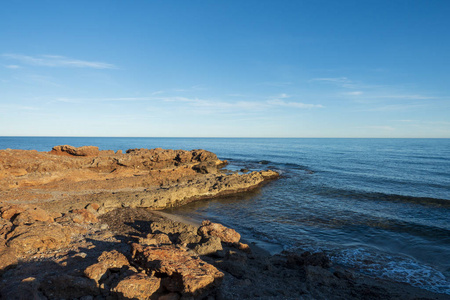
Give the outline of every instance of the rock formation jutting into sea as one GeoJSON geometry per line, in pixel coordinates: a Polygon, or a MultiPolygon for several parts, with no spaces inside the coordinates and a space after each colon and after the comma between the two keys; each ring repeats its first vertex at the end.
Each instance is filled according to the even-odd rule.
{"type": "Polygon", "coordinates": [[[235,230],[207,220],[199,224],[181,223],[157,211],[188,203],[257,189],[266,182],[280,177],[277,172],[269,170],[241,173],[231,172],[221,169],[227,164],[213,153],[203,150],[130,149],[125,152],[101,151],[95,146],[73,147],[65,145],[55,147],[49,152],[5,149],[0,151],[0,299],[77,299],[81,300],[132,299],[246,299],[250,298],[271,299],[416,299],[445,299],[443,296],[406,285],[372,278],[332,265],[325,253],[300,253],[284,252],[277,255],[270,255],[262,249],[246,244],[235,230]]]}

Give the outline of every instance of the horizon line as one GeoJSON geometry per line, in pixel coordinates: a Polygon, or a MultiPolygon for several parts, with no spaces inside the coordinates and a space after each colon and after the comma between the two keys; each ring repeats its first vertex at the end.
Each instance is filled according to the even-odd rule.
{"type": "Polygon", "coordinates": [[[450,137],[260,137],[256,136],[250,137],[237,137],[233,136],[225,137],[203,136],[185,136],[187,137],[179,136],[80,136],[71,136],[47,135],[0,135],[0,138],[12,138],[16,137],[25,138],[183,138],[196,139],[194,138],[203,139],[450,139],[450,137]]]}

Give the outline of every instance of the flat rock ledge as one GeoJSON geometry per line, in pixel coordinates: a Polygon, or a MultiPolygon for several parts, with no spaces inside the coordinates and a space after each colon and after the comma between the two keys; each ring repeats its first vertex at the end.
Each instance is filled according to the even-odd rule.
{"type": "Polygon", "coordinates": [[[279,177],[279,173],[272,171],[256,171],[243,174],[226,172],[221,169],[228,162],[219,160],[215,154],[205,150],[165,150],[160,148],[152,149],[130,149],[125,152],[108,150],[101,151],[95,146],[74,147],[67,145],[56,146],[49,152],[39,152],[32,150],[0,150],[0,203],[35,204],[45,209],[62,212],[83,208],[89,203],[94,202],[101,206],[103,213],[118,207],[144,207],[154,209],[161,209],[183,205],[196,200],[205,199],[252,190],[269,180],[279,177]]]}

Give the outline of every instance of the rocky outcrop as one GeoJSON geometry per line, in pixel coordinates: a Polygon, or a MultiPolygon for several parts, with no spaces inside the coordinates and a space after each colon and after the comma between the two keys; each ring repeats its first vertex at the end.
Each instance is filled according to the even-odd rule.
{"type": "MultiPolygon", "coordinates": [[[[401,284],[371,278],[334,266],[330,267],[330,260],[325,253],[287,252],[271,256],[257,248],[247,251],[250,247],[240,242],[225,242],[210,233],[219,232],[227,241],[229,229],[217,223],[204,222],[204,229],[207,233],[200,233],[199,227],[176,222],[144,209],[121,208],[98,216],[98,223],[75,223],[70,212],[54,218],[55,222],[36,221],[32,224],[13,225],[11,221],[1,218],[5,235],[0,240],[0,299],[80,299],[84,300],[101,299],[156,299],[160,300],[201,299],[364,299],[447,299],[449,295],[440,295],[401,284]],[[24,251],[18,247],[7,247],[9,236],[19,228],[42,231],[42,226],[70,228],[70,237],[67,243],[61,243],[57,249],[43,248],[37,251],[24,251]],[[126,241],[139,241],[130,247],[126,241]]],[[[95,215],[97,206],[93,202],[84,208],[95,215]]],[[[10,220],[26,210],[17,210],[15,214],[9,214],[10,220]]],[[[7,209],[3,207],[0,211],[8,211],[11,207],[7,209]]]]}
{"type": "Polygon", "coordinates": [[[140,300],[146,300],[157,291],[160,289],[161,283],[161,279],[157,277],[153,276],[148,276],[144,274],[140,273],[136,273],[126,277],[119,282],[112,290],[116,294],[118,299],[121,300],[135,299],[140,300]]]}
{"type": "Polygon", "coordinates": [[[118,270],[130,266],[127,258],[121,253],[115,250],[108,252],[103,252],[102,254],[98,259],[98,263],[92,265],[85,269],[84,273],[86,277],[95,281],[99,286],[102,280],[103,282],[111,271],[118,270]]]}
{"type": "Polygon", "coordinates": [[[217,237],[223,242],[234,244],[232,243],[238,243],[240,240],[240,234],[238,233],[233,229],[228,228],[218,223],[213,223],[208,220],[204,220],[206,221],[203,221],[199,229],[198,230],[199,234],[204,237],[208,237],[210,236],[217,237]]]}
{"type": "Polygon", "coordinates": [[[132,257],[134,262],[144,269],[148,273],[154,272],[157,276],[163,278],[162,284],[168,291],[182,293],[180,294],[199,297],[206,294],[220,284],[224,274],[211,265],[194,256],[187,251],[173,246],[163,246],[157,247],[147,246],[145,247],[138,244],[132,244],[132,257]]]}
{"type": "Polygon", "coordinates": [[[95,146],[89,146],[75,147],[67,145],[63,145],[61,146],[57,146],[53,147],[51,151],[48,153],[56,155],[75,156],[98,156],[100,153],[99,148],[95,146]]]}
{"type": "Polygon", "coordinates": [[[268,180],[278,177],[278,173],[271,171],[256,171],[251,173],[239,175],[239,174],[226,175],[222,174],[218,175],[210,174],[191,180],[166,187],[165,186],[133,193],[125,192],[117,192],[112,195],[105,194],[105,193],[94,195],[95,201],[100,202],[107,211],[119,207],[144,207],[157,210],[184,205],[197,200],[206,199],[242,192],[249,191],[256,188],[268,180]]]}
{"type": "MultiPolygon", "coordinates": [[[[20,201],[20,204],[39,203],[41,208],[51,211],[68,212],[66,211],[84,209],[86,205],[94,200],[100,205],[102,213],[118,207],[144,207],[159,209],[181,205],[197,200],[246,191],[256,188],[263,182],[278,176],[276,172],[268,171],[254,172],[242,175],[221,173],[220,168],[227,162],[219,160],[215,154],[204,150],[165,150],[160,148],[152,149],[129,149],[125,153],[99,149],[93,146],[75,147],[64,145],[55,147],[49,153],[20,150],[0,150],[0,202],[10,203],[20,201]]],[[[95,219],[80,211],[79,223],[95,222],[95,219]]]]}

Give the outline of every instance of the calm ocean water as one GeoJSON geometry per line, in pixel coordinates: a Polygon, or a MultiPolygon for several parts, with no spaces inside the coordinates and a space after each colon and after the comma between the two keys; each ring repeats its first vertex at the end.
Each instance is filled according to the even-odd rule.
{"type": "Polygon", "coordinates": [[[234,228],[247,238],[279,245],[285,248],[297,248],[313,251],[324,250],[331,256],[334,262],[373,276],[404,282],[438,292],[450,294],[450,139],[287,139],[181,138],[122,138],[0,137],[0,148],[29,149],[48,151],[55,145],[67,144],[75,146],[96,145],[102,149],[125,150],[132,148],[206,149],[229,161],[228,169],[237,170],[244,168],[251,170],[274,169],[282,173],[282,178],[266,185],[258,191],[243,195],[194,203],[171,211],[198,220],[208,218],[234,228]]]}

